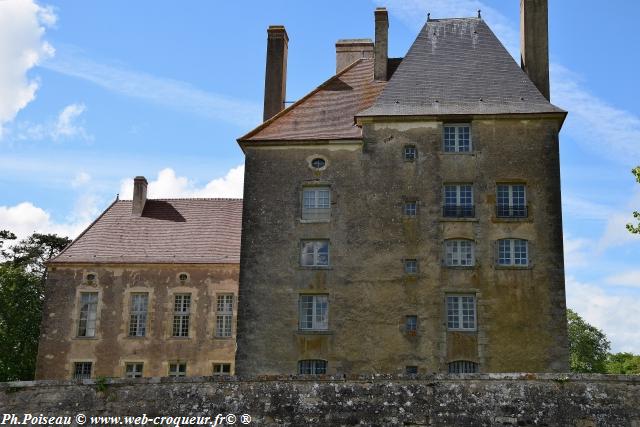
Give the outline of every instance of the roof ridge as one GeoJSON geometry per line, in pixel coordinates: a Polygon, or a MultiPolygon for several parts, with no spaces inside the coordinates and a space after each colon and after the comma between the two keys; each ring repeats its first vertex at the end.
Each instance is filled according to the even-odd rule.
{"type": "MultiPolygon", "coordinates": [[[[191,198],[157,198],[159,199],[153,198],[147,198],[147,201],[174,201],[181,200],[179,201],[186,200],[199,200],[222,201],[242,201],[244,198],[229,198],[219,197],[221,198],[215,197],[195,197],[191,198]]],[[[121,199],[118,201],[125,202],[132,202],[132,199],[121,199]]]]}

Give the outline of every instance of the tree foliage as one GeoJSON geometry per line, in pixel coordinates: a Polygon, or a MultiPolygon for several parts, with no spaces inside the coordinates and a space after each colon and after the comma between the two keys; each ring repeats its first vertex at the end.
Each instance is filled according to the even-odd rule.
{"type": "MultiPolygon", "coordinates": [[[[632,233],[636,234],[640,234],[640,212],[636,211],[632,213],[634,217],[638,222],[638,225],[634,226],[632,223],[627,224],[627,229],[632,233]]],[[[640,183],[640,165],[632,170],[632,173],[635,177],[637,182],[640,183]]]]}
{"type": "Polygon", "coordinates": [[[44,294],[44,287],[47,261],[58,254],[71,240],[57,235],[36,233],[18,242],[15,234],[7,230],[0,230],[0,381],[21,380],[31,380],[34,374],[44,294]]]}
{"type": "Polygon", "coordinates": [[[621,353],[609,354],[606,363],[607,373],[614,374],[640,374],[640,355],[635,355],[631,353],[623,352],[621,353]]]}
{"type": "Polygon", "coordinates": [[[570,348],[570,368],[572,372],[587,373],[606,373],[608,352],[610,348],[610,343],[603,332],[586,322],[576,313],[568,308],[567,312],[569,344],[570,348]]]}

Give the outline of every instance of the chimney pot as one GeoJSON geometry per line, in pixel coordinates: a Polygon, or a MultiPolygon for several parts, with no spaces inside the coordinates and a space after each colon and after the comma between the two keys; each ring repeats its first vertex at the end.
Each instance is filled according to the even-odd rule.
{"type": "Polygon", "coordinates": [[[528,75],[531,80],[545,97],[550,101],[549,64],[548,31],[548,0],[520,0],[520,19],[521,67],[528,75]]]}
{"type": "Polygon", "coordinates": [[[265,81],[264,107],[263,120],[266,121],[284,109],[286,93],[286,77],[288,46],[288,36],[285,27],[281,25],[271,25],[268,29],[267,51],[265,81]]]}
{"type": "Polygon", "coordinates": [[[374,42],[370,39],[341,39],[336,42],[336,75],[354,62],[362,58],[374,58],[374,42]]]}
{"type": "Polygon", "coordinates": [[[374,76],[375,80],[387,80],[388,45],[388,27],[389,25],[387,9],[383,7],[377,7],[374,13],[375,19],[375,47],[374,76]]]}
{"type": "Polygon", "coordinates": [[[138,176],[134,178],[134,187],[133,196],[132,211],[132,215],[137,216],[141,216],[145,206],[147,198],[147,190],[148,182],[144,176],[138,176]]]}

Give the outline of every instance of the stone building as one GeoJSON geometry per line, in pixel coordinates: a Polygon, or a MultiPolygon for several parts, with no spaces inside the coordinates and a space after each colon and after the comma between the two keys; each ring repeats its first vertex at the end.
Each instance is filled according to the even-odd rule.
{"type": "Polygon", "coordinates": [[[235,330],[242,199],[183,199],[147,200],[147,181],[141,176],[135,180],[133,201],[117,200],[85,231],[57,257],[49,262],[46,294],[36,372],[36,379],[56,379],[110,377],[169,376],[230,374],[234,373],[235,330]]]}
{"type": "Polygon", "coordinates": [[[387,58],[388,18],[385,8],[375,10],[375,40],[341,40],[336,43],[336,75],[285,110],[288,36],[283,26],[269,27],[265,87],[265,122],[238,140],[246,156],[236,364],[238,374],[319,374],[552,371],[568,371],[558,136],[567,113],[549,102],[547,0],[521,0],[521,65],[516,63],[482,18],[428,19],[404,58],[387,58]]]}

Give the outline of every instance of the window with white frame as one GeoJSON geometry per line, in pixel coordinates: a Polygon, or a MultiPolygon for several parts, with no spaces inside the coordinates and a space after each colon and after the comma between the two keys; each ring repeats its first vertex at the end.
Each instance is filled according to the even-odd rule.
{"type": "Polygon", "coordinates": [[[444,152],[470,152],[472,148],[471,145],[471,141],[470,124],[444,124],[444,152]]]}
{"type": "Polygon", "coordinates": [[[418,207],[417,201],[413,200],[409,201],[405,201],[403,205],[403,212],[404,216],[411,217],[416,217],[417,215],[417,211],[418,207]]]}
{"type": "Polygon", "coordinates": [[[301,265],[308,267],[324,267],[329,266],[329,240],[309,240],[307,241],[302,241],[301,248],[301,265]]]}
{"type": "Polygon", "coordinates": [[[475,244],[472,240],[458,239],[445,240],[445,265],[452,267],[467,267],[475,265],[475,244]]]}
{"type": "Polygon", "coordinates": [[[417,333],[417,316],[413,315],[409,315],[405,317],[405,332],[409,335],[416,335],[417,333]]]}
{"type": "Polygon", "coordinates": [[[472,184],[467,183],[465,184],[446,184],[444,187],[444,196],[443,217],[453,217],[466,218],[475,217],[473,195],[473,188],[472,184]]]}
{"type": "Polygon", "coordinates": [[[446,297],[447,311],[447,326],[449,330],[476,330],[476,298],[472,295],[449,295],[446,297]]]}
{"type": "Polygon", "coordinates": [[[171,377],[182,377],[186,376],[187,366],[188,365],[184,362],[177,362],[173,363],[169,363],[169,369],[168,376],[171,377]]]}
{"type": "Polygon", "coordinates": [[[73,379],[87,379],[91,378],[92,370],[92,362],[74,362],[74,368],[73,379]]]}
{"type": "Polygon", "coordinates": [[[330,219],[331,205],[331,189],[327,186],[320,187],[322,186],[314,187],[304,187],[303,193],[302,219],[309,220],[326,220],[330,219]]]}
{"type": "Polygon", "coordinates": [[[510,266],[525,267],[529,265],[528,245],[528,241],[523,239],[502,239],[498,241],[498,265],[503,266],[510,266]]]}
{"type": "Polygon", "coordinates": [[[299,326],[301,330],[328,330],[328,295],[301,295],[299,299],[299,326]]]}
{"type": "Polygon", "coordinates": [[[126,363],[125,366],[125,377],[128,378],[139,378],[143,376],[143,363],[139,363],[137,362],[135,363],[126,363]]]}
{"type": "Polygon", "coordinates": [[[146,329],[148,309],[148,293],[132,293],[130,299],[130,313],[129,332],[129,336],[134,337],[144,337],[146,334],[146,329]]]}
{"type": "Polygon", "coordinates": [[[217,295],[216,324],[215,337],[232,337],[233,302],[233,294],[220,294],[222,295],[217,295]]]}
{"type": "Polygon", "coordinates": [[[96,332],[97,312],[98,296],[98,292],[80,292],[80,305],[78,329],[78,337],[94,337],[96,332]]]}
{"type": "Polygon", "coordinates": [[[191,304],[191,294],[176,294],[174,297],[174,308],[172,337],[188,337],[189,335],[190,312],[191,304]]]}
{"type": "Polygon", "coordinates": [[[448,364],[448,373],[478,373],[478,364],[474,362],[470,361],[462,360],[457,361],[453,361],[448,364]]]}
{"type": "Polygon", "coordinates": [[[407,161],[414,161],[417,157],[417,149],[415,145],[406,145],[403,150],[404,160],[407,161]]]}
{"type": "Polygon", "coordinates": [[[231,364],[229,363],[214,363],[213,366],[213,375],[231,375],[231,364]]]}
{"type": "Polygon", "coordinates": [[[323,360],[300,360],[298,363],[298,373],[304,375],[321,375],[326,374],[327,368],[327,361],[323,360]]]}
{"type": "Polygon", "coordinates": [[[404,262],[404,270],[406,274],[417,274],[418,270],[418,261],[415,259],[405,259],[404,262]]]}
{"type": "Polygon", "coordinates": [[[526,190],[526,186],[523,184],[497,184],[497,196],[496,213],[497,217],[510,218],[520,218],[527,217],[526,190]]]}

